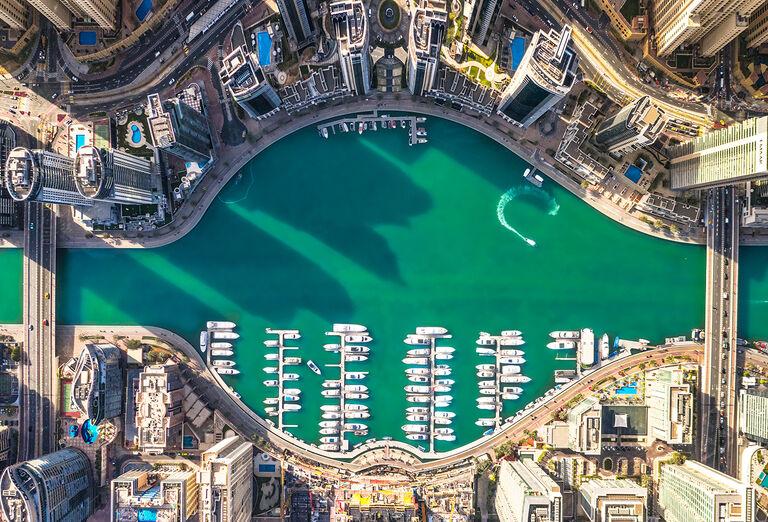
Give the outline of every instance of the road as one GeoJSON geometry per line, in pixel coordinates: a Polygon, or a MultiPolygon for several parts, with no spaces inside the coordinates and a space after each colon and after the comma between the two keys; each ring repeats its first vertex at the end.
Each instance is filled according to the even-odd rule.
{"type": "Polygon", "coordinates": [[[736,336],[738,293],[738,229],[739,211],[734,189],[730,187],[711,188],[707,192],[707,247],[705,325],[705,350],[700,389],[700,461],[735,476],[738,467],[737,450],[738,435],[736,393],[738,386],[736,336]]]}
{"type": "Polygon", "coordinates": [[[52,398],[56,395],[54,389],[55,315],[56,215],[52,209],[41,203],[26,203],[25,214],[27,227],[24,244],[24,260],[23,313],[25,336],[20,373],[20,413],[19,460],[26,460],[54,451],[55,404],[52,398]]]}

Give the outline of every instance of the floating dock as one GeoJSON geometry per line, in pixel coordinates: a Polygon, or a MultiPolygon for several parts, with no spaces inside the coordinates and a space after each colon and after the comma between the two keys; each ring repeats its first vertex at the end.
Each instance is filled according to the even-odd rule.
{"type": "MultiPolygon", "coordinates": [[[[508,356],[502,355],[502,350],[509,349],[513,349],[522,353],[521,355],[514,357],[522,357],[524,351],[520,348],[524,343],[522,336],[522,332],[509,330],[497,336],[482,331],[477,342],[478,347],[494,349],[494,370],[495,392],[493,396],[495,404],[494,415],[495,424],[494,431],[500,427],[502,422],[503,399],[503,388],[507,383],[501,383],[502,375],[515,375],[515,374],[504,374],[502,366],[503,364],[502,359],[508,356]],[[513,340],[519,340],[519,342],[512,343],[513,340]],[[488,344],[488,342],[492,342],[492,346],[488,344]],[[515,333],[519,335],[511,335],[515,333]]],[[[478,376],[478,381],[487,379],[478,376]]],[[[490,397],[487,395],[480,394],[480,397],[490,397]]],[[[520,373],[516,375],[522,376],[524,374],[520,373]]],[[[521,383],[508,383],[510,384],[523,384],[521,383]]],[[[518,363],[521,365],[525,361],[518,363]]]]}
{"type": "Polygon", "coordinates": [[[378,110],[371,113],[364,113],[323,123],[317,126],[319,135],[324,138],[340,133],[358,132],[357,133],[393,130],[400,129],[408,129],[409,145],[428,143],[426,128],[418,125],[425,122],[426,118],[422,116],[378,114],[378,110]]]}
{"type": "MultiPolygon", "coordinates": [[[[276,374],[278,383],[277,390],[277,425],[278,429],[282,430],[289,427],[297,427],[294,425],[286,425],[284,422],[285,405],[284,394],[285,385],[284,372],[284,367],[285,351],[295,350],[299,347],[285,347],[286,335],[297,336],[294,340],[300,338],[300,331],[293,329],[280,329],[266,328],[265,333],[278,336],[276,349],[277,347],[278,353],[277,366],[278,370],[276,374]]],[[[267,374],[268,377],[274,374],[267,374]]]]}

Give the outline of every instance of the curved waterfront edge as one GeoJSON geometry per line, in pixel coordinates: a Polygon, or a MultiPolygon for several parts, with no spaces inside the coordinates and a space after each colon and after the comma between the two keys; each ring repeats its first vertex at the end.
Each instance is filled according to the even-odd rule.
{"type": "MultiPolygon", "coordinates": [[[[159,341],[180,352],[187,358],[189,367],[195,376],[205,381],[210,392],[205,394],[210,406],[218,410],[241,435],[250,440],[256,436],[264,439],[278,449],[311,461],[319,465],[331,467],[345,473],[358,473],[370,468],[383,465],[394,466],[411,473],[434,470],[485,454],[497,446],[509,441],[517,441],[549,421],[554,413],[579,396],[586,394],[592,385],[611,375],[653,361],[662,366],[667,358],[672,358],[671,364],[678,365],[683,357],[693,364],[702,364],[703,346],[694,344],[662,347],[644,352],[614,359],[579,380],[571,382],[528,411],[518,420],[507,423],[494,434],[480,438],[447,452],[426,453],[404,442],[388,440],[374,441],[342,454],[322,450],[273,427],[230,392],[230,388],[218,374],[209,369],[196,349],[178,334],[164,328],[154,327],[77,325],[57,327],[56,337],[63,342],[76,343],[79,338],[110,337],[117,336],[159,341]]],[[[0,330],[17,335],[23,335],[23,325],[0,325],[0,330]]]]}
{"type": "MultiPolygon", "coordinates": [[[[189,200],[185,201],[177,213],[174,222],[158,229],[150,237],[97,235],[93,238],[79,237],[62,237],[59,245],[64,248],[94,248],[107,247],[130,248],[152,248],[167,245],[189,233],[199,222],[222,188],[256,156],[281,139],[313,124],[351,114],[376,110],[380,111],[413,113],[442,118],[463,125],[492,139],[534,166],[555,182],[606,216],[636,231],[662,239],[691,244],[705,244],[705,237],[698,228],[693,235],[683,236],[666,234],[603,199],[539,156],[536,151],[524,145],[513,136],[513,130],[498,117],[475,116],[435,104],[424,98],[403,98],[398,95],[382,95],[381,97],[341,102],[292,119],[266,131],[253,143],[246,143],[227,150],[193,193],[189,200]]],[[[768,244],[768,238],[751,239],[743,236],[744,240],[755,245],[768,244]]],[[[269,119],[262,124],[270,125],[269,119]]]]}

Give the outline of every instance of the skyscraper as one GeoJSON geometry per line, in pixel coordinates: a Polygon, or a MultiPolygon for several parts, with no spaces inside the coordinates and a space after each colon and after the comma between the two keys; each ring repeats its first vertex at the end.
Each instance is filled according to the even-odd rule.
{"type": "Polygon", "coordinates": [[[210,132],[207,117],[176,97],[161,102],[157,93],[148,95],[149,116],[148,121],[154,146],[187,161],[204,162],[209,161],[212,147],[210,132]]]}
{"type": "Polygon", "coordinates": [[[695,461],[688,460],[681,465],[666,464],[662,466],[658,497],[660,513],[666,522],[716,521],[733,522],[751,522],[754,518],[754,501],[752,487],[745,485],[740,481],[695,461]]]}
{"type": "Polygon", "coordinates": [[[691,444],[693,435],[693,395],[690,389],[690,384],[683,382],[682,372],[677,370],[660,369],[647,373],[645,393],[648,410],[648,433],[650,438],[661,440],[669,444],[691,444]]]}
{"type": "Polygon", "coordinates": [[[63,3],[59,0],[27,0],[31,6],[41,13],[45,17],[58,29],[63,30],[67,30],[70,28],[71,20],[71,13],[63,3]]]}
{"type": "Polygon", "coordinates": [[[726,128],[708,132],[687,142],[671,147],[668,152],[670,159],[671,189],[688,189],[718,186],[760,178],[768,176],[768,117],[757,117],[733,124],[726,128]]]}
{"type": "Polygon", "coordinates": [[[0,478],[0,487],[2,491],[0,498],[4,519],[23,522],[80,522],[85,520],[93,513],[95,487],[91,464],[87,456],[80,450],[73,448],[66,448],[33,460],[20,463],[6,468],[0,478]]]}
{"type": "Polygon", "coordinates": [[[135,423],[137,431],[136,440],[139,451],[150,454],[161,454],[167,447],[175,445],[178,441],[184,416],[183,407],[183,397],[184,393],[178,366],[174,364],[146,366],[138,378],[138,387],[135,397],[136,410],[135,423]]]}
{"type": "Polygon", "coordinates": [[[87,206],[92,204],[91,200],[85,197],[78,191],[73,174],[73,162],[71,158],[47,151],[39,150],[31,150],[17,146],[9,153],[6,164],[5,186],[11,197],[17,201],[36,201],[60,204],[87,206]]]}
{"type": "Polygon", "coordinates": [[[61,0],[67,9],[78,18],[89,18],[96,23],[102,28],[112,30],[116,28],[117,15],[118,11],[118,0],[61,0]]]}
{"type": "Polygon", "coordinates": [[[645,522],[646,516],[647,489],[628,479],[604,479],[596,478],[582,483],[579,488],[578,501],[582,510],[591,522],[645,522]]]}
{"type": "Polygon", "coordinates": [[[334,0],[330,5],[331,17],[338,46],[339,64],[345,84],[350,91],[358,95],[366,95],[371,89],[371,71],[369,47],[369,29],[364,3],[360,0],[334,0]]]}
{"type": "Polygon", "coordinates": [[[259,119],[269,116],[278,110],[282,102],[279,96],[268,80],[263,70],[255,61],[252,53],[248,52],[244,46],[240,46],[224,58],[220,74],[222,83],[229,91],[235,101],[253,118],[259,119]]]}
{"type": "Polygon", "coordinates": [[[235,436],[223,440],[202,453],[199,477],[201,506],[200,511],[200,522],[247,522],[251,521],[253,490],[252,492],[253,474],[253,445],[235,436]]]}
{"type": "Polygon", "coordinates": [[[21,0],[0,0],[0,19],[8,25],[11,29],[20,30],[26,29],[27,21],[27,9],[21,0]]]}
{"type": "Polygon", "coordinates": [[[571,34],[571,26],[565,25],[560,33],[553,29],[548,33],[539,30],[534,34],[519,66],[502,95],[497,112],[503,118],[511,123],[527,128],[566,96],[574,83],[578,61],[575,53],[570,46],[571,34]]]}
{"type": "Polygon", "coordinates": [[[749,389],[741,389],[738,403],[740,408],[739,417],[740,429],[746,438],[764,445],[768,444],[768,393],[749,389]]]}
{"type": "Polygon", "coordinates": [[[409,33],[408,54],[408,74],[407,78],[409,90],[415,95],[420,96],[430,91],[435,83],[440,61],[440,53],[446,28],[447,18],[446,3],[442,0],[420,0],[412,15],[409,33]]]}
{"type": "Polygon", "coordinates": [[[644,96],[639,98],[634,102],[622,108],[613,117],[607,118],[597,128],[594,139],[596,144],[611,153],[623,155],[653,143],[663,132],[667,123],[666,113],[652,102],[650,96],[644,96]]]}
{"type": "Polygon", "coordinates": [[[531,460],[513,461],[501,461],[495,505],[500,522],[516,522],[532,520],[545,520],[549,522],[562,522],[563,518],[562,508],[562,494],[559,486],[544,470],[531,460]]]}
{"type": "Polygon", "coordinates": [[[72,402],[83,414],[87,415],[93,424],[98,425],[104,420],[119,416],[122,411],[124,385],[122,376],[120,351],[116,346],[109,344],[98,344],[86,343],[81,351],[76,364],[72,386],[72,402]]]}
{"type": "Polygon", "coordinates": [[[153,185],[151,164],[148,160],[134,156],[118,150],[110,149],[98,149],[92,146],[83,146],[78,150],[74,163],[74,178],[77,189],[83,197],[93,200],[99,200],[125,204],[150,204],[153,200],[153,185]]]}
{"type": "Polygon", "coordinates": [[[490,35],[490,29],[501,8],[502,2],[499,0],[473,0],[474,4],[468,26],[468,31],[472,38],[472,41],[477,45],[482,47],[487,45],[490,35]]]}
{"type": "Polygon", "coordinates": [[[112,522],[153,520],[162,521],[185,522],[193,517],[198,512],[199,494],[196,469],[186,461],[180,462],[170,460],[164,461],[160,460],[150,469],[135,469],[126,472],[111,481],[110,490],[110,518],[112,522]]]}
{"type": "Polygon", "coordinates": [[[289,37],[299,48],[306,46],[314,36],[314,29],[312,21],[309,14],[309,8],[306,0],[277,0],[278,8],[289,37]]]}

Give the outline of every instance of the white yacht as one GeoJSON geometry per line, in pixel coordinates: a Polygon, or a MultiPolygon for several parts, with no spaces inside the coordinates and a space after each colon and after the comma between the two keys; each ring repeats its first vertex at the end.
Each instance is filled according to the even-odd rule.
{"type": "Polygon", "coordinates": [[[365,335],[349,335],[345,336],[345,343],[364,343],[372,341],[372,337],[365,335]]]}
{"type": "Polygon", "coordinates": [[[300,399],[300,397],[296,395],[288,395],[284,394],[283,397],[284,402],[298,402],[300,399]]]}
{"type": "Polygon", "coordinates": [[[410,334],[402,341],[406,344],[413,345],[427,345],[431,344],[431,339],[427,337],[413,336],[410,334]]]}
{"type": "Polygon", "coordinates": [[[495,419],[487,418],[480,418],[474,423],[478,426],[485,427],[494,427],[496,422],[495,419]]]}
{"type": "Polygon", "coordinates": [[[501,373],[504,375],[514,374],[518,374],[522,371],[521,370],[520,366],[516,365],[506,365],[501,367],[501,373]]]}
{"type": "Polygon", "coordinates": [[[288,332],[283,335],[284,339],[291,340],[297,340],[301,338],[301,336],[299,332],[288,332]]]}
{"type": "Polygon", "coordinates": [[[283,376],[283,380],[286,381],[295,381],[299,380],[299,374],[295,373],[285,373],[283,376]]]}
{"type": "Polygon", "coordinates": [[[578,339],[581,333],[577,330],[575,331],[554,331],[549,334],[552,338],[557,339],[578,339]]]}
{"type": "Polygon", "coordinates": [[[344,355],[344,361],[347,362],[362,362],[367,360],[369,356],[360,354],[355,354],[353,355],[344,355]]]}
{"type": "Polygon", "coordinates": [[[426,326],[416,327],[416,334],[421,335],[443,335],[447,334],[448,330],[443,327],[426,326]]]}
{"type": "Polygon", "coordinates": [[[406,397],[407,402],[418,403],[427,403],[431,401],[431,397],[428,395],[411,395],[406,397]]]}
{"type": "Polygon", "coordinates": [[[367,393],[359,392],[354,392],[350,393],[345,393],[344,395],[345,399],[350,400],[365,400],[369,398],[369,394],[367,393]]]}
{"type": "Polygon", "coordinates": [[[496,354],[496,350],[492,348],[477,347],[476,349],[476,353],[482,356],[491,356],[496,354]]]}
{"type": "Polygon", "coordinates": [[[454,429],[452,428],[436,428],[434,431],[435,435],[450,435],[454,433],[454,429]]]}
{"type": "Polygon", "coordinates": [[[329,389],[325,390],[321,391],[322,396],[327,397],[340,397],[341,393],[341,389],[329,389]]]}
{"type": "Polygon", "coordinates": [[[484,378],[491,378],[495,376],[495,371],[481,370],[477,372],[476,373],[477,377],[484,378]]]}
{"type": "Polygon", "coordinates": [[[276,367],[266,367],[262,370],[266,373],[270,374],[274,374],[278,372],[278,368],[276,367]]]}
{"type": "Polygon", "coordinates": [[[478,392],[482,395],[496,395],[498,391],[494,388],[490,388],[486,387],[487,388],[480,388],[478,392]]]}
{"type": "Polygon", "coordinates": [[[478,382],[478,386],[481,388],[495,388],[496,386],[496,381],[494,380],[484,380],[478,382]]]}
{"type": "Polygon", "coordinates": [[[285,365],[299,365],[303,362],[301,357],[285,357],[283,361],[284,366],[285,365]]]}
{"type": "Polygon", "coordinates": [[[610,351],[610,344],[608,335],[605,333],[601,336],[599,346],[600,352],[600,356],[601,360],[609,359],[610,351]]]}
{"type": "Polygon", "coordinates": [[[208,346],[213,349],[231,349],[233,345],[231,344],[233,343],[225,342],[213,342],[208,346]]]}
{"type": "Polygon", "coordinates": [[[328,343],[330,344],[324,344],[323,346],[325,351],[334,352],[336,352],[340,350],[341,346],[340,344],[328,343]]]}
{"type": "Polygon", "coordinates": [[[429,356],[431,351],[429,348],[418,348],[416,349],[411,349],[407,351],[407,355],[412,357],[421,356],[429,356]]]}
{"type": "Polygon", "coordinates": [[[504,337],[518,337],[522,336],[522,332],[518,330],[505,330],[501,332],[501,336],[504,337]]]}
{"type": "Polygon", "coordinates": [[[422,394],[426,394],[430,392],[430,386],[420,385],[406,385],[404,388],[406,392],[413,393],[422,394]]]}
{"type": "Polygon", "coordinates": [[[264,382],[263,380],[263,385],[267,387],[275,387],[279,386],[279,381],[277,380],[265,380],[264,382]]]}
{"type": "Polygon", "coordinates": [[[267,360],[271,361],[275,361],[279,359],[279,354],[277,353],[265,353],[264,355],[264,359],[267,360]]]}
{"type": "Polygon", "coordinates": [[[452,379],[436,379],[435,381],[435,385],[444,386],[451,386],[455,384],[455,381],[452,379]]]}
{"type": "Polygon", "coordinates": [[[339,451],[340,446],[337,444],[320,444],[318,447],[319,449],[324,451],[335,452],[339,451]]]}
{"type": "Polygon", "coordinates": [[[475,400],[479,403],[495,403],[496,401],[495,397],[480,397],[475,400]]]}
{"type": "Polygon", "coordinates": [[[344,386],[344,389],[345,393],[350,392],[366,392],[368,391],[368,387],[364,385],[356,384],[352,385],[348,385],[344,386]]]}
{"type": "Polygon", "coordinates": [[[487,410],[495,410],[496,408],[496,404],[479,403],[478,402],[477,407],[478,409],[487,410]]]}
{"type": "Polygon", "coordinates": [[[209,339],[207,331],[201,331],[200,333],[199,342],[199,346],[201,351],[204,352],[207,350],[208,344],[209,339]]]}
{"type": "Polygon", "coordinates": [[[430,371],[428,368],[408,368],[404,370],[407,375],[429,375],[430,371]]]}
{"type": "Polygon", "coordinates": [[[279,404],[279,398],[267,398],[263,400],[263,404],[268,405],[274,405],[279,404]]]}
{"type": "Polygon", "coordinates": [[[217,367],[233,367],[237,364],[234,361],[226,359],[222,360],[214,360],[213,359],[212,364],[217,367]]]}
{"type": "Polygon", "coordinates": [[[556,341],[550,342],[546,345],[548,349],[555,350],[571,350],[576,348],[576,342],[567,340],[560,340],[556,341]]]}
{"type": "Polygon", "coordinates": [[[216,367],[214,367],[215,371],[221,375],[235,375],[240,373],[240,371],[236,369],[232,368],[216,367]]]}
{"type": "Polygon", "coordinates": [[[438,353],[434,355],[435,360],[449,360],[453,359],[453,355],[449,353],[438,353]]]}
{"type": "Polygon", "coordinates": [[[475,366],[477,370],[486,371],[495,371],[496,368],[494,364],[480,364],[475,366]]]}
{"type": "Polygon", "coordinates": [[[357,324],[353,324],[337,323],[333,325],[333,332],[338,333],[345,333],[343,334],[352,333],[363,333],[367,332],[367,327],[357,324]]]}
{"type": "Polygon", "coordinates": [[[339,442],[339,438],[335,436],[324,436],[326,437],[321,437],[320,440],[323,443],[334,444],[339,442]]]}
{"type": "Polygon", "coordinates": [[[349,411],[351,412],[346,412],[345,414],[348,419],[366,419],[370,417],[370,413],[366,411],[349,411]]]}
{"type": "Polygon", "coordinates": [[[339,421],[331,421],[325,420],[327,421],[321,421],[319,422],[319,426],[323,428],[337,428],[341,425],[339,421]]]}
{"type": "Polygon", "coordinates": [[[406,408],[406,412],[412,414],[425,414],[429,413],[429,408],[427,407],[421,407],[416,406],[412,407],[408,407],[406,408]]]}
{"type": "Polygon", "coordinates": [[[208,330],[230,330],[236,328],[236,323],[228,321],[208,321],[206,325],[208,330]]]}
{"type": "Polygon", "coordinates": [[[426,383],[430,382],[430,377],[426,376],[412,375],[407,377],[410,382],[419,383],[426,383]]]}
{"type": "Polygon", "coordinates": [[[434,391],[438,393],[450,392],[452,388],[450,385],[435,385],[434,387],[434,391]]]}
{"type": "Polygon", "coordinates": [[[484,346],[495,346],[496,343],[495,339],[488,337],[480,337],[476,342],[477,345],[484,346]]]}
{"type": "Polygon", "coordinates": [[[233,356],[234,352],[232,350],[220,349],[212,349],[210,353],[211,353],[212,356],[219,357],[229,357],[233,356]]]}
{"type": "Polygon", "coordinates": [[[510,349],[503,349],[499,351],[499,355],[502,357],[509,357],[522,356],[526,353],[522,350],[510,349]]]}
{"type": "Polygon", "coordinates": [[[363,431],[368,429],[368,426],[366,424],[358,423],[345,423],[343,426],[345,430],[358,431],[363,431]]]}
{"type": "Polygon", "coordinates": [[[318,432],[322,435],[332,435],[340,433],[338,428],[326,427],[328,428],[321,428],[318,432]]]}
{"type": "Polygon", "coordinates": [[[336,412],[340,411],[340,406],[338,405],[323,405],[320,407],[322,411],[327,412],[336,412]]]}
{"type": "Polygon", "coordinates": [[[520,398],[520,394],[505,393],[503,394],[502,395],[502,399],[505,400],[516,400],[520,398]]]}
{"type": "Polygon", "coordinates": [[[413,441],[425,441],[428,439],[428,435],[423,433],[408,433],[406,436],[407,439],[413,441]]]}
{"type": "Polygon", "coordinates": [[[401,360],[404,364],[413,365],[425,365],[429,364],[429,359],[425,357],[407,357],[401,360]]]}
{"type": "Polygon", "coordinates": [[[321,415],[322,419],[331,420],[337,420],[341,418],[341,413],[339,412],[326,412],[321,415]]]}
{"type": "Polygon", "coordinates": [[[346,404],[345,406],[345,410],[348,411],[366,411],[369,409],[367,405],[360,404],[356,404],[352,403],[353,404],[346,404]]]}
{"type": "Polygon", "coordinates": [[[435,440],[439,441],[452,442],[456,440],[456,436],[452,434],[437,434],[434,436],[435,440]]]}
{"type": "Polygon", "coordinates": [[[365,379],[368,374],[368,372],[347,372],[346,375],[347,380],[360,380],[365,379]]]}
{"type": "Polygon", "coordinates": [[[370,347],[362,345],[347,345],[346,348],[347,353],[369,353],[370,351],[370,347]]]}
{"type": "Polygon", "coordinates": [[[335,388],[340,388],[341,384],[341,380],[327,380],[322,383],[322,387],[324,388],[328,388],[332,389],[335,388]]]}
{"type": "Polygon", "coordinates": [[[452,419],[448,418],[440,418],[436,417],[434,420],[434,424],[437,425],[442,425],[444,426],[452,424],[452,419]]]}
{"type": "Polygon", "coordinates": [[[409,414],[406,416],[406,420],[410,422],[427,422],[429,421],[429,417],[428,415],[420,414],[409,414]]]}
{"type": "Polygon", "coordinates": [[[449,395],[436,395],[435,398],[436,401],[451,402],[453,399],[453,397],[449,395]]]}
{"type": "Polygon", "coordinates": [[[263,344],[268,348],[274,348],[279,346],[279,341],[274,339],[270,339],[263,341],[263,344]]]}
{"type": "Polygon", "coordinates": [[[318,375],[322,374],[320,369],[312,360],[308,360],[306,364],[310,369],[312,371],[316,374],[318,375]]]}
{"type": "Polygon", "coordinates": [[[451,402],[450,401],[436,400],[432,405],[436,408],[446,408],[451,406],[451,402]]]}
{"type": "Polygon", "coordinates": [[[284,394],[299,395],[301,394],[301,390],[298,388],[284,388],[283,392],[284,394]]]}
{"type": "Polygon", "coordinates": [[[221,339],[224,340],[234,340],[240,337],[237,333],[229,331],[212,331],[211,334],[213,339],[217,340],[221,339]]]}
{"type": "Polygon", "coordinates": [[[527,361],[522,357],[516,356],[514,357],[501,357],[498,361],[502,364],[523,364],[527,361]]]}
{"type": "Polygon", "coordinates": [[[525,344],[524,340],[520,338],[503,338],[499,340],[499,345],[502,346],[519,346],[525,344]]]}
{"type": "Polygon", "coordinates": [[[438,354],[450,354],[455,352],[455,348],[454,347],[446,346],[437,346],[434,351],[438,354]]]}
{"type": "Polygon", "coordinates": [[[402,426],[402,430],[408,433],[427,433],[428,429],[427,425],[407,424],[402,426]]]}
{"type": "Polygon", "coordinates": [[[532,380],[530,377],[522,375],[502,375],[499,380],[503,383],[526,383],[532,380]]]}

